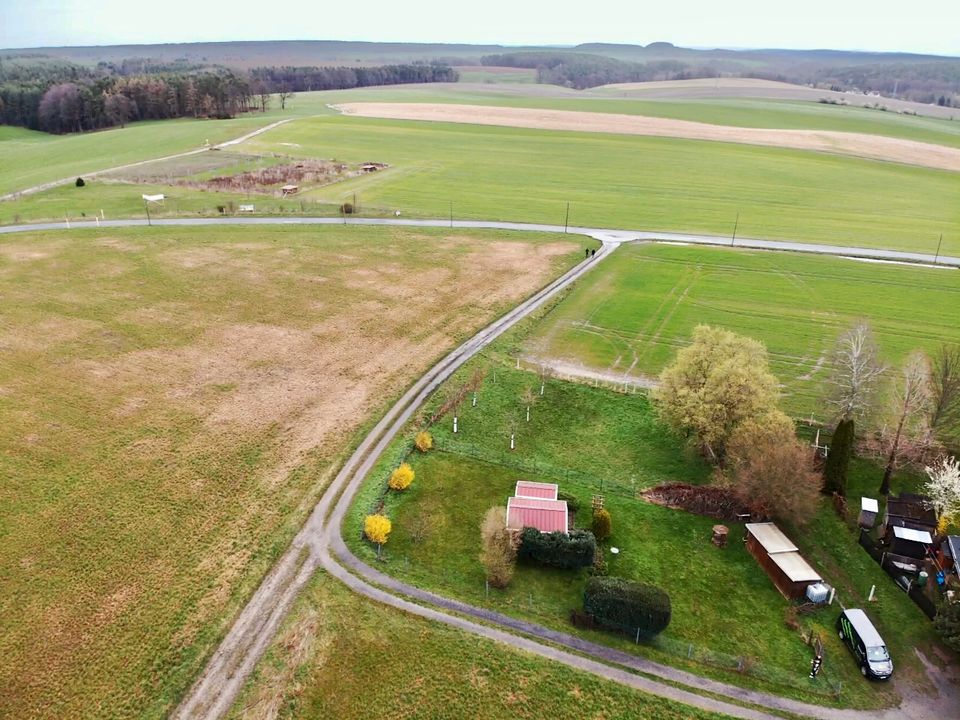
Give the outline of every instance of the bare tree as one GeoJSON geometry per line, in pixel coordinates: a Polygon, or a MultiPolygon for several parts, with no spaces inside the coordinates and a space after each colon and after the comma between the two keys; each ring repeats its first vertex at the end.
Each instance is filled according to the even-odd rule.
{"type": "Polygon", "coordinates": [[[295,93],[285,83],[280,89],[278,93],[282,111],[285,108],[286,101],[294,97],[295,97],[295,93]]]}
{"type": "Polygon", "coordinates": [[[830,388],[826,400],[834,408],[840,420],[862,420],[871,410],[879,377],[885,372],[886,368],[878,359],[878,349],[869,325],[862,320],[839,337],[831,358],[832,372],[827,382],[830,388]]]}
{"type": "Polygon", "coordinates": [[[914,352],[908,357],[894,390],[891,408],[895,415],[896,429],[887,442],[887,462],[882,483],[879,492],[884,495],[889,493],[891,477],[900,459],[903,450],[902,446],[905,439],[915,439],[924,435],[927,429],[928,411],[930,399],[930,364],[928,358],[921,352],[914,352]]]}
{"type": "Polygon", "coordinates": [[[960,440],[960,345],[942,344],[933,359],[930,386],[931,395],[929,424],[932,435],[941,440],[960,440]]]}

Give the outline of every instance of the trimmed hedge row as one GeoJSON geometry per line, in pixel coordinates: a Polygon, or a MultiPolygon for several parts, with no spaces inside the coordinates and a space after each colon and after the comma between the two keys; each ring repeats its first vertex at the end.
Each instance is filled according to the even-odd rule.
{"type": "Polygon", "coordinates": [[[517,558],[523,561],[561,569],[576,569],[593,565],[596,549],[596,543],[593,533],[589,531],[574,529],[568,535],[561,532],[541,533],[537,528],[523,528],[520,538],[520,545],[517,558]]]}
{"type": "Polygon", "coordinates": [[[671,618],[671,605],[669,595],[660,588],[643,583],[627,581],[621,578],[593,576],[589,579],[584,594],[584,611],[593,617],[598,625],[625,632],[632,635],[638,631],[640,636],[649,638],[658,634],[668,626],[671,618]]]}

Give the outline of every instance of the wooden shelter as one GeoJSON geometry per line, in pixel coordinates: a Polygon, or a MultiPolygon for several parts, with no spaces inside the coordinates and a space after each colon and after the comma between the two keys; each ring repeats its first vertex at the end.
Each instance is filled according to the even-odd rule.
{"type": "Polygon", "coordinates": [[[747,549],[764,569],[780,592],[788,599],[800,599],[804,597],[807,587],[822,580],[821,576],[812,568],[800,554],[797,548],[774,523],[750,523],[745,526],[747,532],[746,545],[747,549]]]}
{"type": "Polygon", "coordinates": [[[927,497],[903,492],[899,497],[892,497],[888,498],[883,520],[883,535],[886,542],[892,543],[894,538],[893,532],[895,527],[909,528],[915,530],[928,532],[931,536],[936,535],[937,523],[937,517],[927,497]]]}

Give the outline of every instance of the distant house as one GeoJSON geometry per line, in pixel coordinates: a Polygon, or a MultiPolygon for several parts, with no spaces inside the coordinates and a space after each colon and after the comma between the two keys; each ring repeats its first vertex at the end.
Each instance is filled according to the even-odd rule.
{"type": "Polygon", "coordinates": [[[507,529],[519,531],[526,527],[531,527],[544,532],[569,532],[569,513],[566,501],[558,499],[558,486],[554,484],[525,481],[518,481],[515,488],[515,496],[508,499],[507,508],[507,529]]]}
{"type": "Polygon", "coordinates": [[[299,191],[299,187],[293,184],[289,184],[281,187],[282,196],[287,196],[295,194],[299,191]]]}
{"type": "Polygon", "coordinates": [[[753,523],[746,525],[747,535],[746,546],[748,550],[765,570],[780,592],[788,599],[799,599],[804,597],[807,587],[822,580],[821,576],[813,569],[799,553],[798,549],[774,523],[753,523]]]}

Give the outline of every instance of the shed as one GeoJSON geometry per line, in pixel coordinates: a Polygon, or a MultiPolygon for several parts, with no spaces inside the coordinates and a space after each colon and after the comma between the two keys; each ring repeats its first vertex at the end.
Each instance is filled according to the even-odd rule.
{"type": "Polygon", "coordinates": [[[894,526],[892,530],[892,538],[890,548],[890,552],[896,555],[916,559],[922,559],[927,555],[927,550],[933,541],[931,534],[927,531],[904,527],[894,526]]]}
{"type": "Polygon", "coordinates": [[[884,517],[884,535],[887,542],[893,542],[893,527],[900,527],[911,528],[917,530],[926,531],[932,535],[936,534],[937,521],[936,514],[929,502],[929,498],[919,495],[904,493],[897,497],[890,497],[887,501],[884,517]]]}
{"type": "Polygon", "coordinates": [[[952,535],[947,537],[940,547],[940,562],[944,570],[948,571],[952,568],[954,573],[960,574],[960,536],[952,535]]]}
{"type": "Polygon", "coordinates": [[[283,196],[292,195],[297,193],[299,189],[298,185],[289,184],[281,187],[281,192],[283,196]]]}
{"type": "Polygon", "coordinates": [[[788,599],[799,599],[804,597],[807,587],[823,579],[805,560],[799,553],[797,548],[781,530],[774,523],[752,523],[746,525],[747,534],[746,545],[748,550],[765,570],[780,592],[788,599]]]}
{"type": "Polygon", "coordinates": [[[879,505],[877,500],[872,498],[861,497],[861,509],[858,520],[859,527],[866,529],[870,529],[874,526],[879,510],[879,505]]]}
{"type": "Polygon", "coordinates": [[[551,532],[558,531],[568,533],[568,510],[566,501],[523,497],[510,497],[507,503],[507,528],[519,531],[526,527],[532,527],[543,532],[551,532]]]}
{"type": "Polygon", "coordinates": [[[515,497],[537,498],[551,500],[558,500],[558,485],[550,483],[543,483],[521,480],[516,483],[515,493],[515,497]]]}

